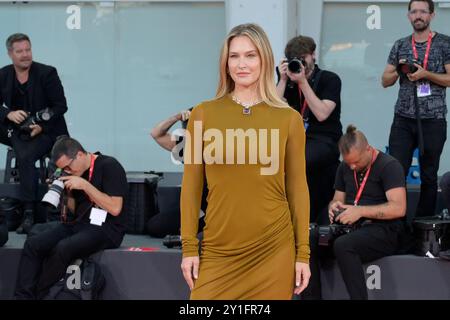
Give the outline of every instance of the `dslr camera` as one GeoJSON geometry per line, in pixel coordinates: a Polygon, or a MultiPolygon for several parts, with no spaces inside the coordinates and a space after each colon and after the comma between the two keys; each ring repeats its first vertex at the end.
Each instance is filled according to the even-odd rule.
{"type": "MultiPolygon", "coordinates": [[[[319,226],[319,246],[331,246],[336,239],[341,236],[349,233],[353,231],[357,228],[356,224],[349,225],[340,223],[336,221],[328,226],[319,226]]],[[[334,218],[340,215],[346,209],[340,209],[338,210],[334,210],[334,218]]]]}
{"type": "Polygon", "coordinates": [[[163,245],[167,247],[168,248],[181,247],[182,245],[181,236],[179,235],[167,235],[163,240],[163,245]]]}
{"type": "Polygon", "coordinates": [[[48,180],[50,184],[49,190],[47,192],[44,196],[42,200],[44,203],[57,209],[59,205],[62,192],[64,189],[64,182],[58,179],[61,177],[69,175],[64,171],[58,167],[52,175],[48,180]]]}
{"type": "Polygon", "coordinates": [[[288,70],[293,73],[300,73],[302,70],[302,65],[305,66],[306,64],[305,60],[302,58],[292,57],[294,58],[288,59],[288,70]]]}
{"type": "Polygon", "coordinates": [[[399,63],[397,67],[397,72],[400,74],[406,75],[411,73],[415,73],[418,69],[415,65],[416,64],[420,65],[422,64],[418,61],[417,60],[408,58],[409,59],[404,59],[407,61],[402,61],[402,63],[399,63]]]}
{"type": "Polygon", "coordinates": [[[38,123],[49,121],[53,115],[53,110],[52,112],[49,108],[45,108],[33,114],[29,114],[27,118],[20,124],[19,128],[21,132],[26,133],[30,133],[31,131],[30,125],[40,124],[38,123]]]}

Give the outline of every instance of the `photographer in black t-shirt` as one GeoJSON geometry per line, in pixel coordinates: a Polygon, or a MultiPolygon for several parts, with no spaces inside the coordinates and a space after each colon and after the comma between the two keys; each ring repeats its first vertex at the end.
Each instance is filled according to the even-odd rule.
{"type": "Polygon", "coordinates": [[[56,141],[52,151],[52,159],[57,167],[65,171],[66,175],[59,178],[64,184],[62,199],[62,223],[47,231],[29,237],[25,243],[19,267],[15,295],[15,299],[39,299],[45,297],[50,287],[65,275],[66,269],[74,259],[85,258],[98,251],[106,249],[119,247],[125,233],[125,216],[121,215],[128,188],[125,171],[115,158],[97,153],[86,152],[79,142],[71,138],[65,137],[56,141]],[[67,221],[66,209],[74,214],[75,220],[67,221]]]}
{"type": "Polygon", "coordinates": [[[363,268],[363,264],[386,256],[395,254],[399,248],[399,237],[403,231],[403,219],[406,211],[406,191],[402,165],[396,159],[370,146],[364,134],[350,124],[346,133],[339,141],[339,148],[344,160],[340,165],[337,171],[335,185],[335,195],[329,206],[329,217],[331,223],[335,222],[347,225],[359,225],[357,229],[336,239],[333,245],[333,249],[344,281],[351,299],[368,299],[367,287],[363,268]],[[336,218],[334,213],[343,211],[336,218]]]}
{"type": "Polygon", "coordinates": [[[285,98],[289,105],[301,113],[304,121],[306,133],[306,160],[308,185],[310,193],[311,222],[326,220],[326,207],[333,195],[333,184],[335,171],[338,164],[339,154],[337,143],[342,134],[342,126],[340,121],[341,105],[340,95],[341,89],[341,81],[338,75],[332,72],[320,69],[315,63],[315,53],[316,45],[312,37],[298,36],[288,42],[285,49],[286,59],[283,59],[277,69],[279,78],[277,89],[279,96],[285,98]],[[322,211],[323,218],[319,219],[322,211]]]}

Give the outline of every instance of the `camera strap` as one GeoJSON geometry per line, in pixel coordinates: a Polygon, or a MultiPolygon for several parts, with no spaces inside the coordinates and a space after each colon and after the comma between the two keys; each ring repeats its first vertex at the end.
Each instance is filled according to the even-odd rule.
{"type": "MultiPolygon", "coordinates": [[[[423,62],[423,67],[426,71],[427,69],[427,68],[429,57],[430,50],[432,42],[432,33],[431,30],[428,36],[427,45],[427,46],[423,62]]],[[[415,61],[416,60],[418,60],[418,54],[416,46],[416,43],[414,37],[414,33],[412,36],[412,48],[415,61]]]]}
{"type": "Polygon", "coordinates": [[[358,183],[356,171],[357,170],[353,170],[355,183],[357,191],[357,193],[354,202],[354,206],[357,206],[361,197],[363,191],[371,171],[371,168],[376,158],[376,154],[375,149],[372,149],[372,159],[366,172],[362,182],[360,186],[358,183]]]}

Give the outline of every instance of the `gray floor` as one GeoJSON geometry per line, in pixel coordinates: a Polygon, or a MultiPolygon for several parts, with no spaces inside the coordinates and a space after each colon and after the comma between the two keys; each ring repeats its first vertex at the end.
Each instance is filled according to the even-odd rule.
{"type": "MultiPolygon", "coordinates": [[[[175,248],[169,249],[163,245],[163,239],[152,238],[148,236],[142,235],[136,235],[126,234],[121,246],[121,249],[140,247],[147,247],[156,248],[160,251],[167,252],[181,252],[181,250],[175,248]]],[[[7,248],[22,249],[26,239],[26,235],[20,235],[13,232],[9,232],[9,239],[3,248],[7,248]]]]}

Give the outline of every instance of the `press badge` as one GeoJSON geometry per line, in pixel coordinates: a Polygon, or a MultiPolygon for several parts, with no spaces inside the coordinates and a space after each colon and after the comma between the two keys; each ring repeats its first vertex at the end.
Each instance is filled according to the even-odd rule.
{"type": "Polygon", "coordinates": [[[308,122],[304,122],[304,124],[305,132],[306,132],[309,126],[309,123],[308,122]]]}
{"type": "Polygon", "coordinates": [[[309,122],[308,121],[309,119],[308,118],[304,118],[303,120],[305,131],[306,132],[309,126],[309,122]]]}
{"type": "Polygon", "coordinates": [[[105,222],[107,215],[107,211],[102,209],[93,207],[91,210],[90,217],[89,216],[90,222],[91,224],[100,226],[105,222]]]}
{"type": "Polygon", "coordinates": [[[417,96],[420,97],[426,97],[431,95],[431,88],[430,83],[426,82],[424,83],[422,83],[418,84],[417,89],[417,96]]]}

